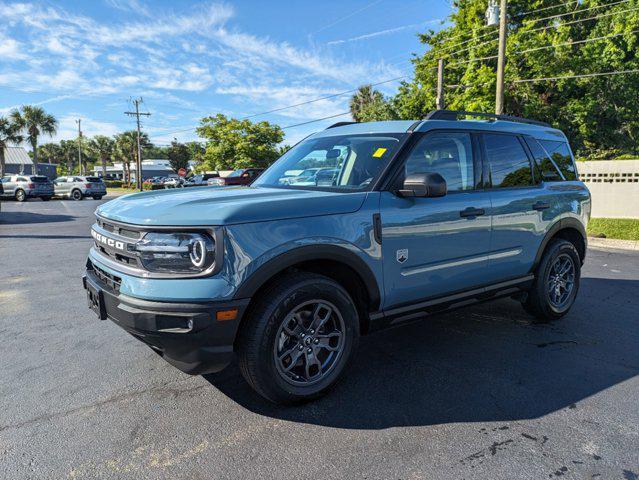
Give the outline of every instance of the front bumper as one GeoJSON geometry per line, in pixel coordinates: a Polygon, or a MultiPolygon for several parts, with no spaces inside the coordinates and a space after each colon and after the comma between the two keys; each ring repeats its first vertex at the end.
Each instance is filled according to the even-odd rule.
{"type": "Polygon", "coordinates": [[[105,280],[99,277],[89,263],[82,285],[90,291],[99,293],[102,298],[102,306],[104,315],[132,335],[152,348],[168,362],[185,373],[196,375],[220,371],[230,363],[233,357],[233,346],[239,324],[250,299],[238,300],[230,302],[209,302],[173,303],[144,300],[120,294],[115,283],[109,278],[105,280]],[[236,318],[232,320],[216,320],[216,312],[229,310],[235,308],[239,309],[236,318]]]}

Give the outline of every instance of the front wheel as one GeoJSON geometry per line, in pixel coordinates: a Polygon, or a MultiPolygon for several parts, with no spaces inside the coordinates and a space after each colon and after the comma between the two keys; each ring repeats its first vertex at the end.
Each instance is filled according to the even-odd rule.
{"type": "Polygon", "coordinates": [[[83,196],[81,191],[79,190],[73,190],[73,191],[71,194],[71,198],[75,201],[77,201],[82,200],[83,196]]]}
{"type": "Polygon", "coordinates": [[[287,275],[274,287],[262,294],[255,305],[247,314],[248,322],[241,329],[239,343],[239,364],[243,375],[250,385],[261,395],[274,403],[291,404],[312,400],[328,392],[342,376],[357,347],[359,334],[359,323],[357,310],[351,298],[344,288],[334,281],[324,276],[302,272],[287,275]]]}
{"type": "Polygon", "coordinates": [[[27,200],[27,198],[26,193],[22,190],[17,190],[15,193],[15,199],[19,202],[23,202],[27,200]]]}
{"type": "Polygon", "coordinates": [[[579,287],[581,262],[578,252],[572,243],[562,239],[555,239],[549,244],[535,273],[534,283],[523,305],[525,310],[541,322],[556,320],[566,315],[574,303],[579,287]]]}

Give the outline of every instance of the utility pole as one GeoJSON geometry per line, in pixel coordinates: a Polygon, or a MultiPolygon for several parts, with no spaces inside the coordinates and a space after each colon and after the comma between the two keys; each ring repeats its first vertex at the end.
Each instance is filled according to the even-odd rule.
{"type": "Polygon", "coordinates": [[[436,107],[439,111],[445,108],[444,96],[444,61],[441,57],[438,61],[437,86],[436,107]]]}
{"type": "Polygon", "coordinates": [[[507,0],[500,0],[499,19],[499,35],[498,58],[496,88],[495,112],[498,116],[503,113],[504,105],[504,81],[505,57],[507,28],[507,0]]]}
{"type": "MultiPolygon", "coordinates": [[[[77,119],[76,122],[78,126],[78,161],[80,174],[83,175],[85,174],[82,163],[82,138],[81,123],[81,119],[77,119]]],[[[71,171],[67,173],[71,174],[71,171]]]]}
{"type": "Polygon", "coordinates": [[[139,106],[142,102],[142,98],[133,100],[135,107],[135,112],[123,112],[127,115],[136,117],[137,127],[137,150],[136,173],[136,188],[142,191],[142,169],[141,148],[140,137],[141,133],[140,126],[140,116],[148,116],[152,115],[148,112],[139,112],[139,106]]]}

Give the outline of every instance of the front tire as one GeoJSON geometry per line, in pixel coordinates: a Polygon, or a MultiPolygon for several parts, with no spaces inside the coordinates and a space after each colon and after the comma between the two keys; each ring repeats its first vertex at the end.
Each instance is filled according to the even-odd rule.
{"type": "Polygon", "coordinates": [[[21,191],[20,189],[15,192],[15,197],[16,201],[21,202],[25,202],[27,199],[26,193],[22,189],[21,191]]]}
{"type": "Polygon", "coordinates": [[[78,201],[82,200],[83,196],[82,192],[79,190],[73,190],[71,193],[71,199],[75,200],[73,201],[78,201]]]}
{"type": "Polygon", "coordinates": [[[295,404],[315,399],[327,393],[342,376],[356,349],[359,337],[359,319],[357,310],[351,298],[344,288],[333,280],[323,276],[304,272],[297,272],[285,276],[273,287],[262,293],[256,304],[247,314],[248,322],[243,326],[239,340],[239,366],[247,382],[261,395],[272,402],[280,404],[295,404]]]}
{"type": "Polygon", "coordinates": [[[563,239],[554,239],[548,245],[540,263],[535,272],[535,280],[526,300],[522,304],[525,310],[536,318],[538,322],[543,323],[556,320],[566,315],[574,303],[579,287],[580,282],[581,260],[579,254],[573,244],[563,239]]]}

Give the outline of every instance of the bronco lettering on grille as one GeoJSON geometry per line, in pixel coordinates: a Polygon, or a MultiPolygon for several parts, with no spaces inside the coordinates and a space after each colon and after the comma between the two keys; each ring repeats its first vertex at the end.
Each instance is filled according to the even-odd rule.
{"type": "Polygon", "coordinates": [[[99,243],[106,245],[106,246],[120,250],[125,250],[125,243],[121,241],[116,240],[101,234],[92,229],[91,232],[92,237],[99,243]]]}

